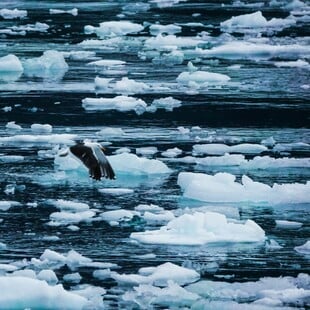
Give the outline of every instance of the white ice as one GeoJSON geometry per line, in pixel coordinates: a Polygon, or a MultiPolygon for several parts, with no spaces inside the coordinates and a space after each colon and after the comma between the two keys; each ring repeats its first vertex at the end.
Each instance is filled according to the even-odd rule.
{"type": "Polygon", "coordinates": [[[26,10],[22,10],[16,9],[17,8],[10,10],[12,9],[8,9],[2,8],[4,9],[0,9],[0,17],[1,15],[4,19],[8,19],[25,18],[27,16],[27,12],[26,10]]]}
{"type": "Polygon", "coordinates": [[[180,84],[186,85],[190,85],[191,83],[195,83],[200,86],[203,85],[207,86],[210,85],[223,84],[227,83],[230,79],[230,77],[226,75],[223,74],[204,71],[197,71],[193,72],[184,72],[180,73],[176,80],[180,84]]]}
{"type": "Polygon", "coordinates": [[[211,143],[209,144],[197,144],[193,145],[193,152],[199,154],[221,155],[223,155],[226,153],[233,153],[254,154],[259,154],[269,149],[266,146],[258,144],[251,144],[247,143],[230,146],[225,144],[215,143],[211,143]]]}
{"type": "Polygon", "coordinates": [[[272,30],[273,31],[280,31],[286,28],[296,24],[296,20],[291,16],[287,18],[283,19],[279,18],[273,18],[269,21],[263,16],[261,11],[256,11],[258,12],[236,16],[235,16],[230,19],[220,23],[221,29],[227,32],[256,33],[268,31],[272,30]]]}
{"type": "Polygon", "coordinates": [[[17,206],[21,206],[21,203],[20,203],[16,201],[0,201],[0,210],[2,211],[6,211],[13,207],[17,206]]]}
{"type": "Polygon", "coordinates": [[[22,130],[22,127],[19,125],[14,122],[16,121],[11,121],[7,123],[5,127],[7,128],[5,129],[11,130],[18,131],[22,130]]]}
{"type": "Polygon", "coordinates": [[[294,247],[294,248],[298,253],[310,255],[310,240],[308,241],[304,244],[303,245],[294,247]]]}
{"type": "Polygon", "coordinates": [[[158,151],[157,147],[153,147],[152,146],[148,147],[142,147],[136,148],[136,154],[146,156],[150,156],[155,155],[158,151]]]}
{"type": "Polygon", "coordinates": [[[53,129],[53,127],[49,124],[42,124],[34,123],[36,124],[32,124],[31,127],[32,132],[37,133],[51,133],[53,129]]]}
{"type": "Polygon", "coordinates": [[[241,183],[237,182],[234,175],[227,173],[218,173],[214,175],[199,173],[181,172],[178,177],[178,184],[183,191],[183,196],[189,198],[210,202],[240,202],[244,201],[261,202],[268,202],[273,204],[288,203],[305,203],[310,201],[309,191],[310,189],[310,181],[305,184],[299,183],[279,184],[275,183],[271,186],[263,183],[253,181],[252,179],[245,175],[242,176],[241,183]]]}
{"type": "Polygon", "coordinates": [[[1,307],[8,309],[14,309],[18,308],[27,309],[31,308],[34,309],[61,309],[59,308],[68,309],[81,309],[87,305],[87,299],[65,290],[62,285],[51,286],[47,284],[47,282],[26,277],[0,277],[0,301],[1,307]]]}
{"type": "Polygon", "coordinates": [[[106,128],[103,128],[99,131],[95,133],[99,136],[106,137],[112,138],[110,137],[120,137],[126,134],[122,128],[108,127],[104,127],[106,128]]]}
{"type": "Polygon", "coordinates": [[[299,59],[295,61],[288,61],[274,62],[274,65],[277,67],[297,68],[303,68],[310,69],[310,65],[307,61],[300,59],[299,59]]]}
{"type": "Polygon", "coordinates": [[[0,71],[2,75],[2,73],[15,72],[21,72],[23,71],[23,67],[18,57],[12,54],[10,54],[0,58],[0,71]]]}
{"type": "Polygon", "coordinates": [[[157,36],[155,35],[162,34],[173,34],[181,32],[182,29],[181,26],[179,26],[174,24],[164,25],[158,24],[154,24],[149,27],[150,31],[151,34],[157,36]]]}
{"type": "Polygon", "coordinates": [[[89,111],[93,111],[116,110],[124,112],[134,110],[137,114],[141,114],[145,112],[147,105],[142,99],[138,99],[133,97],[123,96],[117,96],[113,98],[86,98],[82,100],[82,105],[85,110],[89,111]]]}
{"type": "Polygon", "coordinates": [[[300,229],[298,228],[302,227],[303,223],[294,221],[280,220],[276,220],[276,227],[280,228],[289,229],[300,229]]]}
{"type": "Polygon", "coordinates": [[[122,79],[116,82],[113,88],[113,91],[117,93],[124,94],[130,94],[143,93],[147,91],[150,87],[146,84],[143,82],[138,82],[132,79],[128,79],[127,77],[123,77],[122,79]]]}
{"type": "Polygon", "coordinates": [[[47,203],[50,204],[63,211],[78,212],[85,211],[89,210],[89,205],[85,203],[73,201],[66,200],[60,199],[56,199],[58,200],[47,200],[47,203]]]}
{"type": "Polygon", "coordinates": [[[265,240],[265,233],[253,220],[248,220],[244,223],[237,223],[229,222],[225,215],[214,212],[196,212],[192,214],[184,214],[177,218],[173,219],[166,225],[157,230],[141,232],[135,232],[130,235],[130,237],[143,243],[147,243],[181,245],[202,245],[207,243],[222,242],[260,242],[265,240]]]}
{"type": "Polygon", "coordinates": [[[51,9],[49,9],[49,13],[52,14],[70,14],[74,16],[77,16],[78,14],[78,9],[76,8],[74,8],[70,10],[51,9]]]}
{"type": "Polygon", "coordinates": [[[194,270],[182,267],[169,262],[163,264],[156,267],[148,267],[139,269],[138,274],[124,274],[112,273],[111,275],[113,279],[120,283],[133,285],[142,284],[152,284],[156,286],[167,286],[169,281],[173,281],[179,285],[183,285],[191,283],[197,281],[201,276],[194,270]]]}
{"type": "Polygon", "coordinates": [[[181,101],[170,96],[168,97],[158,99],[154,99],[152,103],[150,108],[154,110],[155,111],[158,109],[164,109],[167,111],[173,111],[174,108],[177,108],[181,106],[181,101]]]}
{"type": "Polygon", "coordinates": [[[117,196],[126,195],[134,193],[134,191],[133,189],[125,188],[101,188],[97,190],[103,194],[108,194],[117,196]]]}
{"type": "Polygon", "coordinates": [[[0,145],[13,144],[73,144],[76,137],[76,135],[72,134],[53,134],[49,135],[17,135],[4,137],[0,137],[0,145]]]}
{"type": "Polygon", "coordinates": [[[181,155],[183,151],[180,149],[176,147],[168,149],[166,151],[162,152],[162,156],[171,158],[174,157],[181,155]]]}
{"type": "Polygon", "coordinates": [[[96,27],[88,25],[84,27],[85,34],[89,34],[96,33],[100,38],[109,37],[122,36],[133,33],[137,33],[143,30],[144,28],[142,25],[130,22],[131,21],[109,21],[107,22],[103,22],[99,24],[99,27],[96,27]]]}
{"type": "Polygon", "coordinates": [[[26,76],[32,76],[46,78],[50,78],[54,80],[61,79],[68,70],[69,67],[64,58],[63,54],[55,50],[49,50],[44,52],[42,56],[35,58],[30,59],[26,59],[23,63],[24,68],[26,76]]]}

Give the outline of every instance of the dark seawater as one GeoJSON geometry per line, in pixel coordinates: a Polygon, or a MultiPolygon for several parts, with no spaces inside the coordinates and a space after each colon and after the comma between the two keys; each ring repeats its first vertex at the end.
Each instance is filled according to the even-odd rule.
{"type": "MultiPolygon", "coordinates": [[[[41,56],[46,49],[67,52],[87,51],[93,53],[80,59],[65,56],[69,69],[62,74],[48,72],[45,76],[31,76],[24,73],[9,82],[0,72],[0,138],[21,135],[41,135],[31,131],[30,126],[35,123],[53,125],[53,134],[74,134],[80,139],[90,139],[109,144],[106,151],[110,156],[120,147],[129,147],[134,154],[137,148],[153,146],[158,148],[158,153],[148,157],[162,160],[172,170],[171,174],[138,176],[121,173],[116,181],[95,182],[74,172],[70,178],[57,180],[53,177],[57,170],[53,157],[39,156],[38,151],[51,151],[56,144],[0,140],[1,155],[24,155],[24,160],[16,162],[0,162],[0,201],[16,201],[22,204],[0,212],[0,241],[7,246],[0,250],[0,263],[10,263],[23,259],[39,258],[46,248],[64,254],[72,249],[96,261],[114,263],[119,266],[118,273],[137,273],[139,268],[154,266],[169,262],[182,266],[190,266],[200,272],[201,280],[236,282],[256,281],[264,277],[294,277],[310,271],[309,255],[299,253],[293,248],[305,244],[310,238],[309,212],[310,192],[303,203],[287,202],[278,204],[240,201],[232,203],[204,202],[184,198],[177,182],[178,174],[185,171],[206,173],[212,175],[218,172],[227,172],[235,175],[238,181],[244,173],[256,181],[271,185],[275,183],[306,183],[310,177],[309,160],[304,167],[287,167],[260,169],[225,166],[204,166],[164,158],[160,153],[176,146],[184,152],[177,157],[192,156],[193,144],[214,142],[230,145],[241,143],[260,144],[262,140],[273,137],[277,144],[305,143],[303,147],[274,152],[271,145],[263,155],[278,158],[310,159],[309,107],[310,83],[309,79],[309,11],[292,26],[269,33],[256,31],[246,34],[233,32],[229,35],[220,28],[220,23],[234,16],[261,11],[266,18],[286,18],[291,11],[283,8],[289,1],[278,1],[278,5],[270,6],[269,1],[259,2],[203,1],[170,2],[171,6],[161,7],[152,1],[47,1],[1,1],[0,8],[27,10],[27,17],[20,19],[0,19],[0,57],[13,53],[22,61],[41,56]],[[129,237],[132,232],[157,229],[167,223],[150,224],[137,217],[114,226],[99,218],[101,212],[118,209],[133,210],[138,204],[154,204],[176,213],[182,209],[209,206],[213,212],[218,206],[234,210],[241,220],[252,219],[265,231],[267,238],[277,241],[283,248],[269,250],[264,243],[217,243],[210,245],[188,246],[145,244],[135,242],[129,237]],[[200,48],[207,49],[235,40],[274,45],[299,45],[308,48],[307,52],[268,55],[261,57],[205,57],[194,54],[195,47],[179,47],[185,57],[179,62],[166,62],[162,56],[166,51],[145,48],[144,41],[152,37],[148,26],[155,23],[181,25],[181,31],[174,36],[185,38],[201,37],[205,41],[200,48]],[[134,111],[107,110],[103,111],[86,111],[82,105],[83,98],[111,98],[120,94],[111,89],[95,89],[94,80],[96,76],[103,78],[114,78],[114,82],[124,77],[158,87],[129,96],[142,99],[149,105],[156,99],[172,96],[183,103],[169,112],[164,109],[138,114],[134,111]],[[96,220],[75,223],[80,229],[76,231],[69,230],[67,225],[49,226],[50,215],[58,210],[49,203],[50,198],[86,203],[96,211],[96,220]],[[84,34],[84,25],[98,26],[99,22],[127,20],[146,26],[141,32],[119,36],[118,43],[102,45],[79,45],[86,39],[101,39],[95,34],[84,34]],[[188,60],[201,70],[224,74],[232,78],[227,84],[196,88],[189,88],[176,82],[176,77],[187,69],[188,60]],[[5,34],[1,30],[38,22],[50,25],[46,32],[26,31],[25,35],[5,34]],[[121,60],[127,63],[119,69],[95,68],[86,64],[101,59],[121,60]],[[132,188],[134,193],[119,196],[99,193],[98,189],[104,187],[132,188]],[[126,134],[111,136],[97,136],[97,132],[106,127],[121,128],[126,134]],[[297,221],[303,224],[301,228],[291,229],[276,227],[275,220],[297,221]],[[294,62],[298,60],[308,61],[306,66],[276,66],[275,62],[294,62]],[[78,8],[78,15],[66,14],[50,14],[49,9],[71,10],[78,8]],[[22,127],[21,131],[8,130],[5,125],[12,120],[22,127]],[[182,135],[178,129],[181,125],[188,129],[199,125],[199,130],[182,135]],[[219,267],[214,271],[198,267],[215,261],[219,267]],[[44,236],[59,236],[57,241],[45,240],[44,236]],[[156,254],[143,260],[136,255],[156,254]],[[8,186],[15,187],[15,193],[7,193],[8,186]],[[232,65],[241,65],[233,70],[232,65]],[[228,280],[217,276],[227,276],[228,280]]],[[[81,284],[99,285],[108,291],[102,302],[106,308],[129,308],[138,309],[142,306],[122,299],[123,294],[132,290],[132,286],[123,286],[111,278],[100,280],[92,276],[94,268],[82,267],[77,270],[82,277],[81,284]]],[[[74,290],[74,286],[62,280],[63,275],[72,272],[66,267],[53,270],[67,290],[74,290]]],[[[254,159],[254,154],[247,154],[246,159],[254,159]]],[[[297,303],[292,302],[284,305],[295,307],[297,303]]],[[[146,303],[143,308],[157,307],[146,303]]]]}

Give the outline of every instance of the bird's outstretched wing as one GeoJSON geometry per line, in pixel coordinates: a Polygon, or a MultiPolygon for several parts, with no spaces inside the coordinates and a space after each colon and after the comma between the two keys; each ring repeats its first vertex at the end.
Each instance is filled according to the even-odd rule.
{"type": "Polygon", "coordinates": [[[88,147],[83,144],[77,144],[69,148],[72,154],[82,161],[85,166],[89,169],[89,176],[96,180],[100,180],[103,177],[110,179],[115,179],[115,174],[111,166],[103,152],[99,146],[88,147]]]}

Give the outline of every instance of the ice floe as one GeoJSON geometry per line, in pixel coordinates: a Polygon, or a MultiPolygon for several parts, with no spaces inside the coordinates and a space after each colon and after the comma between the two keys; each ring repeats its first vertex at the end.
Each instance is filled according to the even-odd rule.
{"type": "Polygon", "coordinates": [[[51,125],[49,124],[40,124],[34,123],[36,124],[32,124],[31,127],[32,132],[39,133],[51,133],[53,129],[51,125]]]}
{"type": "Polygon", "coordinates": [[[5,129],[16,131],[18,131],[22,130],[22,127],[19,125],[14,122],[16,121],[11,121],[7,123],[5,127],[7,128],[5,129]]]}
{"type": "Polygon", "coordinates": [[[22,204],[16,201],[0,201],[0,210],[2,211],[6,211],[10,209],[12,207],[19,206],[22,204]]]}
{"type": "Polygon", "coordinates": [[[302,307],[307,305],[310,294],[308,287],[309,279],[309,275],[300,273],[296,278],[292,277],[278,277],[280,278],[266,277],[262,278],[254,282],[237,282],[231,283],[220,281],[212,281],[202,280],[196,283],[191,284],[185,288],[188,291],[197,294],[203,298],[191,307],[217,309],[269,309],[273,307],[281,307],[281,309],[291,309],[291,306],[295,306],[302,307]]]}
{"type": "Polygon", "coordinates": [[[28,135],[24,134],[26,135],[17,135],[5,137],[0,137],[0,145],[15,144],[73,144],[76,137],[76,135],[74,134],[62,134],[40,135],[28,135]]]}
{"type": "Polygon", "coordinates": [[[236,181],[236,177],[234,175],[227,173],[218,173],[214,175],[211,175],[199,173],[181,172],[178,176],[178,185],[182,188],[184,197],[210,202],[240,202],[244,201],[261,202],[267,202],[276,204],[283,203],[304,203],[309,202],[310,196],[309,198],[310,181],[305,184],[300,183],[278,184],[276,183],[271,186],[263,183],[253,181],[252,179],[245,175],[243,175],[240,183],[236,181]]]}
{"type": "Polygon", "coordinates": [[[214,212],[197,212],[193,214],[185,214],[177,218],[171,220],[167,225],[162,227],[158,230],[131,233],[130,237],[143,243],[167,244],[178,245],[202,245],[207,243],[222,242],[260,242],[265,240],[265,232],[253,220],[248,220],[244,223],[234,223],[228,221],[225,215],[214,212]]]}
{"type": "Polygon", "coordinates": [[[225,144],[215,143],[211,143],[209,144],[195,144],[193,147],[193,152],[199,154],[221,155],[225,154],[226,153],[233,153],[254,154],[259,154],[269,149],[266,146],[258,144],[251,144],[247,143],[230,146],[225,144]]]}
{"type": "Polygon", "coordinates": [[[67,10],[53,9],[49,9],[49,13],[52,14],[70,14],[74,16],[77,16],[78,14],[78,9],[76,8],[72,8],[74,9],[67,10]]]}
{"type": "Polygon", "coordinates": [[[85,203],[73,201],[66,200],[60,199],[56,199],[58,200],[47,200],[47,203],[50,204],[63,211],[79,212],[89,210],[89,205],[85,203]]]}
{"type": "Polygon", "coordinates": [[[146,91],[150,88],[148,85],[143,82],[138,82],[134,80],[130,79],[126,78],[128,77],[123,77],[121,80],[116,82],[113,89],[115,91],[113,92],[124,94],[131,94],[142,93],[146,91]]]}
{"type": "Polygon", "coordinates": [[[120,283],[125,284],[129,284],[133,285],[140,284],[152,284],[156,286],[167,286],[169,281],[173,281],[179,285],[183,285],[195,282],[200,278],[200,275],[194,270],[182,267],[169,262],[163,264],[156,267],[147,267],[139,269],[138,274],[122,274],[114,273],[111,275],[113,279],[120,283]]]}
{"type": "Polygon", "coordinates": [[[118,110],[124,112],[134,110],[137,114],[141,114],[145,112],[147,105],[142,99],[138,99],[133,97],[123,96],[117,96],[113,98],[86,98],[82,100],[82,105],[85,110],[90,111],[118,110]]]}
{"type": "Polygon", "coordinates": [[[8,309],[15,309],[17,305],[21,308],[51,308],[55,309],[59,308],[74,309],[82,309],[87,303],[87,299],[71,292],[65,290],[62,285],[51,286],[47,284],[47,282],[36,279],[32,279],[27,277],[0,277],[0,291],[1,289],[0,302],[1,306],[8,309]]]}
{"type": "Polygon", "coordinates": [[[8,9],[2,8],[4,9],[0,9],[0,17],[1,15],[4,19],[8,19],[25,18],[27,16],[27,12],[26,10],[22,10],[16,9],[17,8],[10,10],[12,9],[8,9]]]}
{"type": "Polygon", "coordinates": [[[173,34],[181,32],[182,29],[181,26],[173,24],[165,25],[158,24],[154,24],[149,27],[150,31],[151,34],[157,36],[155,35],[162,34],[173,34]]]}
{"type": "Polygon", "coordinates": [[[100,193],[113,195],[117,196],[126,195],[134,193],[134,191],[133,189],[125,188],[100,188],[99,191],[100,193]]]}
{"type": "Polygon", "coordinates": [[[24,69],[27,76],[33,76],[38,77],[55,79],[57,80],[62,78],[67,71],[69,67],[64,58],[63,54],[55,50],[49,50],[44,52],[42,56],[32,59],[28,59],[23,62],[24,69]]]}
{"type": "Polygon", "coordinates": [[[181,101],[170,96],[168,97],[158,99],[154,99],[151,105],[148,110],[154,110],[154,112],[158,109],[164,109],[167,111],[173,111],[174,108],[177,108],[181,106],[181,101]]]}
{"type": "Polygon", "coordinates": [[[278,18],[273,18],[269,21],[263,16],[261,11],[256,11],[258,12],[237,16],[235,16],[230,19],[220,23],[221,29],[227,32],[256,33],[270,31],[280,31],[286,28],[296,24],[296,20],[290,16],[284,19],[278,18]]]}
{"type": "Polygon", "coordinates": [[[298,222],[294,221],[280,220],[276,220],[276,227],[280,228],[289,229],[298,229],[302,227],[303,223],[298,222]]]}
{"type": "Polygon", "coordinates": [[[10,54],[0,58],[0,70],[1,74],[4,72],[21,72],[23,71],[23,67],[18,57],[12,54],[10,54]]]}
{"type": "Polygon", "coordinates": [[[171,158],[174,157],[181,155],[183,151],[180,149],[176,147],[173,148],[165,150],[167,151],[162,152],[162,156],[171,158]]]}
{"type": "Polygon", "coordinates": [[[140,155],[149,156],[155,155],[158,151],[157,147],[139,147],[141,148],[136,148],[136,154],[140,155]]]}
{"type": "Polygon", "coordinates": [[[0,158],[0,163],[11,163],[20,162],[24,161],[25,157],[20,155],[1,155],[0,158]]]}
{"type": "Polygon", "coordinates": [[[90,25],[84,26],[84,30],[86,34],[90,34],[94,33],[101,38],[108,37],[122,36],[133,33],[137,33],[143,30],[144,28],[142,25],[138,24],[128,21],[109,21],[107,22],[103,22],[99,24],[99,27],[95,27],[90,25]]]}
{"type": "Polygon", "coordinates": [[[310,241],[307,241],[306,243],[300,246],[297,246],[293,248],[298,252],[298,253],[310,255],[310,241]]]}
{"type": "Polygon", "coordinates": [[[310,69],[310,65],[307,61],[301,59],[294,61],[290,61],[274,62],[274,65],[277,67],[297,68],[305,68],[310,69]]]}

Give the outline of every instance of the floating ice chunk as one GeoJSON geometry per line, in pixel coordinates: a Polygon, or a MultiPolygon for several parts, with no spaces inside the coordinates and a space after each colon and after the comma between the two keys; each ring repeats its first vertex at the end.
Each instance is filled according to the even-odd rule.
{"type": "Polygon", "coordinates": [[[274,278],[268,277],[262,278],[258,281],[254,282],[245,282],[241,283],[237,282],[231,283],[219,281],[200,281],[186,287],[187,291],[195,293],[208,300],[208,307],[215,309],[267,309],[273,308],[274,306],[288,309],[292,309],[284,306],[287,305],[304,306],[309,298],[309,291],[305,285],[299,285],[299,279],[305,276],[309,282],[309,276],[305,274],[299,274],[297,278],[285,277],[274,278]],[[217,303],[226,299],[226,303],[217,303]],[[264,304],[267,300],[268,296],[268,304],[264,304]],[[214,304],[209,300],[214,301],[214,304]]]}
{"type": "Polygon", "coordinates": [[[51,133],[53,129],[51,125],[49,124],[32,124],[31,127],[32,132],[39,133],[51,133]]]}
{"type": "Polygon", "coordinates": [[[136,148],[136,154],[138,154],[146,156],[151,156],[157,153],[158,151],[157,147],[139,147],[141,148],[136,148]]]}
{"type": "Polygon", "coordinates": [[[176,24],[162,25],[158,24],[154,24],[149,27],[150,29],[150,33],[155,36],[159,34],[173,34],[181,32],[182,29],[181,26],[175,25],[176,24]]]}
{"type": "Polygon", "coordinates": [[[196,71],[194,72],[184,72],[180,73],[176,80],[177,80],[178,83],[182,84],[189,85],[194,82],[199,85],[203,84],[207,85],[212,84],[210,85],[227,83],[230,79],[230,77],[226,75],[222,74],[209,72],[205,71],[196,71]]]}
{"type": "Polygon", "coordinates": [[[158,212],[164,211],[164,209],[163,208],[153,204],[148,205],[144,204],[140,204],[134,208],[136,211],[145,212],[145,211],[158,212]]]}
{"type": "Polygon", "coordinates": [[[131,149],[127,147],[123,147],[118,149],[114,152],[116,154],[129,153],[131,152],[131,149]]]}
{"type": "Polygon", "coordinates": [[[55,50],[49,50],[45,51],[41,57],[30,59],[25,60],[23,64],[24,66],[25,74],[28,76],[42,77],[44,78],[61,79],[67,71],[69,67],[64,58],[63,54],[55,50]]]}
{"type": "MultiPolygon", "coordinates": [[[[6,106],[1,109],[2,110],[7,113],[7,112],[11,112],[12,111],[12,107],[10,106],[6,106]]],[[[1,75],[0,77],[1,79],[1,75]]]]}
{"type": "Polygon", "coordinates": [[[0,16],[1,16],[5,19],[10,19],[23,18],[27,16],[27,11],[25,10],[20,10],[16,9],[16,8],[12,10],[10,9],[5,9],[5,8],[0,10],[0,16]]]}
{"type": "Polygon", "coordinates": [[[0,277],[0,301],[1,307],[8,309],[15,309],[16,307],[24,309],[26,308],[41,309],[56,309],[60,308],[71,309],[81,309],[87,305],[87,299],[65,290],[62,285],[50,286],[44,281],[42,281],[25,277],[0,277]]]}
{"type": "Polygon", "coordinates": [[[117,96],[113,98],[86,98],[82,100],[82,105],[85,110],[89,111],[93,111],[100,110],[98,111],[111,110],[118,110],[124,112],[134,110],[137,114],[141,114],[145,112],[147,105],[143,100],[132,97],[124,96],[117,96]]]}
{"type": "Polygon", "coordinates": [[[185,2],[188,0],[152,0],[149,2],[154,3],[160,8],[164,8],[171,7],[174,5],[179,3],[180,2],[185,2]]]}
{"type": "Polygon", "coordinates": [[[134,80],[128,79],[127,77],[123,77],[121,80],[116,82],[113,90],[117,93],[126,94],[130,94],[143,93],[149,89],[150,87],[146,84],[142,82],[138,82],[134,80]]]}
{"type": "MultiPolygon", "coordinates": [[[[2,271],[9,272],[16,271],[18,268],[16,266],[9,264],[1,264],[0,262],[0,272],[2,271]]],[[[1,280],[1,276],[0,278],[1,280]]]]}
{"type": "Polygon", "coordinates": [[[181,106],[181,101],[174,98],[170,96],[171,97],[167,97],[153,100],[151,107],[154,108],[156,109],[154,110],[160,109],[164,109],[167,111],[173,111],[174,108],[177,108],[181,106]]]}
{"type": "Polygon", "coordinates": [[[133,189],[125,188],[102,188],[97,190],[100,191],[98,192],[105,194],[109,194],[118,196],[122,195],[126,195],[134,193],[134,191],[133,189]]]}
{"type": "Polygon", "coordinates": [[[302,1],[298,0],[294,0],[284,6],[283,8],[289,10],[294,10],[303,8],[307,7],[306,3],[305,3],[302,1]]]}
{"type": "Polygon", "coordinates": [[[179,285],[183,285],[191,283],[197,281],[200,277],[198,273],[195,270],[184,268],[169,262],[163,264],[156,267],[141,268],[139,271],[139,274],[120,274],[114,273],[110,276],[118,282],[129,284],[152,284],[156,286],[167,286],[169,280],[173,281],[179,285]]]}
{"type": "Polygon", "coordinates": [[[73,144],[75,139],[76,135],[72,134],[53,134],[51,135],[18,135],[7,137],[0,137],[0,144],[73,144]]]}
{"type": "Polygon", "coordinates": [[[104,128],[103,128],[99,131],[95,133],[99,136],[106,137],[119,137],[125,135],[125,133],[122,128],[106,127],[104,128]]]}
{"type": "Polygon", "coordinates": [[[36,275],[35,271],[27,269],[23,269],[25,270],[18,270],[14,271],[10,274],[9,275],[9,276],[18,277],[25,277],[35,279],[37,279],[37,275],[36,275]]]}
{"type": "Polygon", "coordinates": [[[94,217],[96,213],[94,211],[90,210],[85,210],[87,211],[81,211],[73,213],[71,212],[63,211],[59,212],[55,212],[50,215],[50,219],[53,220],[48,224],[52,226],[65,225],[76,223],[78,223],[82,221],[88,221],[93,217],[94,217]]]}
{"type": "Polygon", "coordinates": [[[272,150],[275,152],[283,152],[300,151],[309,151],[310,147],[310,144],[302,142],[295,142],[293,143],[280,143],[276,144],[272,150]]]}
{"type": "Polygon", "coordinates": [[[292,18],[280,19],[282,18],[274,18],[268,21],[262,14],[261,11],[256,11],[258,12],[237,16],[233,17],[230,19],[220,23],[221,29],[227,32],[239,32],[243,33],[252,32],[260,32],[268,30],[278,31],[296,24],[296,20],[292,18]]]}
{"type": "Polygon", "coordinates": [[[49,9],[49,13],[52,14],[70,14],[74,16],[77,16],[78,14],[78,9],[76,8],[74,8],[70,10],[51,9],[49,9]]]}
{"type": "Polygon", "coordinates": [[[88,66],[103,67],[109,67],[107,68],[114,67],[120,67],[125,65],[126,63],[125,61],[117,60],[106,59],[104,60],[99,60],[91,62],[87,64],[88,66]]]}
{"type": "Polygon", "coordinates": [[[310,69],[310,65],[307,61],[299,59],[300,60],[294,61],[290,61],[276,62],[273,64],[277,67],[281,67],[296,68],[305,68],[310,69]]]}
{"type": "Polygon", "coordinates": [[[294,248],[298,253],[310,255],[310,241],[308,241],[303,245],[294,247],[294,248]]]}
{"type": "Polygon", "coordinates": [[[0,201],[0,210],[2,211],[6,211],[10,209],[11,207],[20,206],[22,205],[18,202],[14,201],[0,201]]]}
{"type": "Polygon", "coordinates": [[[265,233],[253,220],[248,220],[243,224],[230,223],[223,214],[212,212],[196,212],[193,214],[185,214],[177,218],[172,220],[165,226],[164,226],[159,230],[131,233],[130,237],[144,243],[166,244],[181,245],[201,245],[206,243],[223,242],[260,242],[265,240],[265,233]]]}
{"type": "Polygon", "coordinates": [[[68,52],[62,52],[65,58],[69,58],[73,60],[79,61],[81,60],[92,59],[96,58],[96,52],[92,51],[70,51],[68,52]]]}
{"type": "Polygon", "coordinates": [[[275,57],[287,59],[288,58],[307,57],[310,53],[310,48],[305,45],[296,44],[286,45],[272,45],[260,43],[257,44],[244,41],[232,41],[219,46],[214,47],[209,50],[199,50],[195,52],[199,55],[197,56],[208,57],[214,57],[228,59],[269,59],[275,57]]]}
{"type": "Polygon", "coordinates": [[[73,273],[64,275],[63,279],[65,282],[78,283],[80,282],[82,278],[80,274],[77,272],[75,273],[73,273]]]}
{"type": "Polygon", "coordinates": [[[162,211],[158,213],[155,213],[147,211],[142,215],[143,219],[149,223],[150,223],[169,222],[175,218],[174,214],[170,211],[162,211]]]}
{"type": "Polygon", "coordinates": [[[276,221],[276,225],[278,228],[291,229],[299,229],[303,224],[299,222],[283,220],[276,220],[275,223],[276,221]]]}
{"type": "Polygon", "coordinates": [[[142,25],[130,22],[131,21],[110,21],[108,22],[103,22],[99,24],[99,27],[96,27],[88,25],[84,27],[84,31],[87,35],[88,34],[96,33],[100,38],[109,37],[122,36],[133,33],[137,33],[143,30],[144,28],[142,25]]]}
{"type": "Polygon", "coordinates": [[[178,132],[183,135],[189,134],[190,133],[190,129],[186,128],[182,126],[178,126],[180,127],[177,127],[178,132]]]}
{"type": "Polygon", "coordinates": [[[266,244],[266,248],[272,250],[280,249],[283,248],[278,242],[272,239],[267,243],[266,244]]]}
{"type": "Polygon", "coordinates": [[[44,269],[46,270],[42,270],[38,273],[37,278],[38,280],[42,280],[46,281],[49,285],[56,285],[58,283],[58,279],[54,271],[49,269],[44,269]]]}
{"type": "Polygon", "coordinates": [[[5,243],[0,242],[0,250],[6,249],[7,247],[5,243]]]}
{"type": "Polygon", "coordinates": [[[48,200],[47,202],[60,209],[61,210],[65,211],[69,211],[78,212],[90,210],[88,204],[79,202],[65,200],[61,199],[56,199],[58,200],[48,200]]]}
{"type": "Polygon", "coordinates": [[[162,156],[167,157],[175,157],[181,155],[183,151],[180,149],[176,147],[175,148],[167,149],[166,151],[162,152],[162,156]]]}
{"type": "Polygon", "coordinates": [[[22,71],[23,73],[23,67],[18,57],[12,54],[10,54],[6,56],[0,58],[0,69],[1,75],[4,73],[17,72],[21,74],[22,71]]]}
{"type": "Polygon", "coordinates": [[[138,215],[139,217],[140,213],[139,212],[128,210],[121,209],[119,210],[113,210],[104,212],[100,214],[100,217],[104,220],[109,222],[114,221],[116,222],[132,220],[133,216],[138,215]]]}
{"type": "Polygon", "coordinates": [[[169,173],[172,171],[164,163],[159,160],[153,159],[149,159],[136,156],[138,155],[127,153],[124,153],[115,155],[107,156],[111,164],[117,172],[127,173],[132,174],[139,175],[156,174],[160,174],[169,173]]]}
{"type": "Polygon", "coordinates": [[[22,130],[22,127],[19,125],[14,122],[16,121],[11,121],[6,124],[6,128],[9,130],[12,130],[17,131],[22,130]]]}
{"type": "Polygon", "coordinates": [[[152,37],[146,40],[145,43],[145,48],[147,49],[164,50],[168,51],[171,50],[175,50],[178,48],[186,48],[195,47],[205,42],[197,38],[185,37],[176,37],[175,35],[171,35],[163,36],[162,34],[158,34],[156,37],[152,37]]]}
{"type": "Polygon", "coordinates": [[[199,154],[223,155],[226,153],[233,153],[254,154],[259,154],[263,152],[268,150],[269,149],[265,146],[258,144],[249,144],[247,143],[230,146],[229,146],[225,144],[215,143],[211,143],[209,144],[197,144],[193,146],[193,152],[199,154]]]}
{"type": "Polygon", "coordinates": [[[134,287],[134,291],[127,291],[123,296],[123,300],[130,302],[134,302],[138,305],[144,304],[151,305],[162,306],[171,308],[172,307],[182,308],[187,306],[190,307],[195,300],[199,299],[199,295],[189,292],[188,291],[172,281],[168,281],[168,286],[163,288],[156,287],[152,285],[146,284],[142,284],[137,287],[134,287]]]}
{"type": "Polygon", "coordinates": [[[11,27],[12,30],[18,32],[20,32],[21,35],[25,35],[26,33],[26,31],[37,32],[47,32],[48,28],[49,30],[49,25],[45,23],[36,22],[35,24],[30,24],[18,26],[15,26],[11,27]]]}
{"type": "Polygon", "coordinates": [[[270,138],[264,139],[263,140],[262,139],[261,144],[266,146],[269,147],[273,147],[276,143],[275,139],[272,137],[268,137],[270,138]]]}
{"type": "MultiPolygon", "coordinates": [[[[202,158],[195,158],[194,161],[195,162],[200,165],[207,166],[239,166],[246,162],[244,155],[234,154],[231,155],[227,153],[226,153],[222,156],[214,157],[214,156],[202,158]]],[[[211,150],[214,151],[216,150],[211,150]]]]}
{"type": "Polygon", "coordinates": [[[110,82],[114,79],[112,78],[104,78],[96,77],[94,83],[95,81],[95,87],[98,89],[108,89],[108,88],[113,86],[109,84],[111,83],[110,82]]]}

